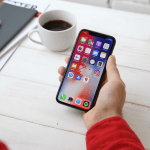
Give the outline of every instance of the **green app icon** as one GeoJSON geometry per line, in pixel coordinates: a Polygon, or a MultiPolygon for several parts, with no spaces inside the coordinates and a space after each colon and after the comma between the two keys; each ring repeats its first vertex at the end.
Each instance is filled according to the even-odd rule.
{"type": "Polygon", "coordinates": [[[84,37],[82,37],[80,41],[83,43],[87,42],[86,41],[86,38],[84,37]]]}
{"type": "Polygon", "coordinates": [[[89,106],[89,102],[87,101],[86,100],[83,104],[84,107],[88,107],[89,106]]]}
{"type": "Polygon", "coordinates": [[[66,99],[66,95],[62,93],[60,97],[60,99],[65,100],[66,99]]]}

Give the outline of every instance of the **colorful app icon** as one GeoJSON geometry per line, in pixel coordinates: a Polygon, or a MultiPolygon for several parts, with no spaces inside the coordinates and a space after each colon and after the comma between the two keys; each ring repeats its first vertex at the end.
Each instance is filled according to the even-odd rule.
{"type": "Polygon", "coordinates": [[[92,53],[93,56],[98,56],[99,51],[98,50],[94,50],[92,53]]]}
{"type": "Polygon", "coordinates": [[[68,100],[69,102],[73,102],[74,97],[73,99],[73,97],[69,97],[68,100]]]}
{"type": "Polygon", "coordinates": [[[87,57],[82,57],[82,62],[87,62],[88,58],[87,60],[87,57]]]}
{"type": "Polygon", "coordinates": [[[94,59],[90,59],[90,62],[88,62],[92,65],[96,64],[95,63],[95,60],[94,59]]]}
{"type": "Polygon", "coordinates": [[[89,39],[88,43],[89,45],[93,45],[94,44],[94,40],[93,39],[89,39]]]}
{"type": "Polygon", "coordinates": [[[79,66],[79,70],[81,73],[84,69],[85,68],[87,67],[85,65],[81,65],[79,66]]]}
{"type": "Polygon", "coordinates": [[[102,61],[98,61],[97,64],[98,67],[102,67],[103,66],[103,62],[102,61]]]}
{"type": "Polygon", "coordinates": [[[77,74],[75,79],[80,81],[81,80],[81,76],[80,76],[77,74]]]}
{"type": "Polygon", "coordinates": [[[102,52],[101,52],[100,56],[101,58],[105,58],[106,57],[106,53],[102,52]]]}
{"type": "Polygon", "coordinates": [[[88,74],[88,75],[92,73],[92,69],[91,68],[87,68],[86,74],[88,74]]]}
{"type": "Polygon", "coordinates": [[[76,63],[72,63],[71,67],[72,69],[76,69],[77,65],[76,63]]]}
{"type": "Polygon", "coordinates": [[[69,72],[68,75],[69,78],[73,78],[74,76],[73,72],[69,72]]]}
{"type": "Polygon", "coordinates": [[[75,103],[78,105],[82,104],[81,103],[81,99],[76,99],[75,103]]]}
{"type": "Polygon", "coordinates": [[[80,42],[85,43],[87,39],[86,37],[81,37],[81,38],[80,42]]]}
{"type": "Polygon", "coordinates": [[[66,98],[66,94],[64,94],[62,93],[60,97],[60,99],[65,100],[66,98]]]}
{"type": "Polygon", "coordinates": [[[75,60],[80,60],[80,55],[76,54],[74,57],[75,60]]]}
{"type": "Polygon", "coordinates": [[[80,52],[82,52],[84,48],[83,46],[78,46],[77,50],[80,52]]]}
{"type": "Polygon", "coordinates": [[[84,107],[88,107],[89,106],[89,102],[88,101],[84,101],[83,105],[84,107]]]}
{"type": "Polygon", "coordinates": [[[103,42],[97,41],[96,44],[97,47],[101,47],[102,43],[103,42]]]}
{"type": "Polygon", "coordinates": [[[88,77],[84,77],[83,82],[88,83],[89,82],[89,78],[88,77]]]}
{"type": "Polygon", "coordinates": [[[109,46],[111,46],[107,43],[106,42],[103,46],[104,49],[109,49],[109,46]]]}
{"type": "Polygon", "coordinates": [[[97,76],[101,75],[100,74],[100,72],[101,71],[98,70],[94,71],[94,75],[97,76]]]}
{"type": "Polygon", "coordinates": [[[86,48],[85,51],[86,54],[90,54],[91,50],[91,48],[86,48]]]}

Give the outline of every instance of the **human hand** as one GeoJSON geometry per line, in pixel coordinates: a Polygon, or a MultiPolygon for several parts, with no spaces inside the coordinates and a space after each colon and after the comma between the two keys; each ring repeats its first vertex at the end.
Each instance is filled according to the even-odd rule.
{"type": "MultiPolygon", "coordinates": [[[[104,81],[103,80],[104,84],[101,89],[95,106],[89,111],[88,112],[83,114],[85,124],[87,128],[88,129],[89,129],[95,124],[100,121],[114,116],[118,116],[122,117],[122,110],[125,100],[126,96],[125,85],[121,79],[119,73],[119,72],[116,66],[116,61],[115,56],[111,55],[108,60],[106,67],[106,77],[104,81]]],[[[59,79],[60,83],[62,79],[64,72],[66,68],[62,66],[58,68],[58,73],[60,74],[59,79]]],[[[66,63],[68,63],[69,59],[69,56],[65,58],[66,63]]]]}

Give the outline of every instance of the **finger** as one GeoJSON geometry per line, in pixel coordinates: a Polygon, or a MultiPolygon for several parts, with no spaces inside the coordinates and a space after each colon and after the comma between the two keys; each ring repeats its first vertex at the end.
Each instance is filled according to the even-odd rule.
{"type": "Polygon", "coordinates": [[[58,73],[63,76],[66,68],[63,66],[62,66],[58,68],[58,73]]]}
{"type": "Polygon", "coordinates": [[[61,74],[59,77],[59,81],[61,82],[63,78],[63,76],[61,74]]]}
{"type": "Polygon", "coordinates": [[[65,59],[65,62],[68,64],[70,57],[71,56],[67,56],[65,59]]]}
{"type": "Polygon", "coordinates": [[[108,80],[120,78],[120,75],[118,70],[116,66],[116,61],[115,56],[111,55],[108,60],[107,65],[106,67],[108,80]]]}

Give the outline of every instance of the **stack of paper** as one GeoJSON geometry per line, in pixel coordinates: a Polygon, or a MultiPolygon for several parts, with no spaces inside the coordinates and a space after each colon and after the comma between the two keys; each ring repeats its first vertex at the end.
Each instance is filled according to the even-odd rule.
{"type": "Polygon", "coordinates": [[[21,7],[24,7],[30,9],[36,9],[38,11],[38,15],[21,31],[18,35],[13,38],[7,46],[6,45],[2,51],[1,50],[0,57],[0,71],[4,65],[7,61],[17,48],[19,45],[22,39],[26,36],[29,31],[37,26],[38,16],[46,10],[49,5],[49,4],[50,3],[36,0],[14,0],[16,1],[10,0],[4,0],[5,3],[7,3],[21,7]]]}

